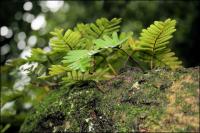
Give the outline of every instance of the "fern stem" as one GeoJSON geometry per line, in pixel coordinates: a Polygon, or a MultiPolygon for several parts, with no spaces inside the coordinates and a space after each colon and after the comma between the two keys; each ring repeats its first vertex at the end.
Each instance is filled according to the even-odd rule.
{"type": "Polygon", "coordinates": [[[116,77],[118,75],[116,71],[112,65],[110,64],[108,60],[104,55],[100,54],[98,55],[102,57],[103,57],[103,58],[106,62],[109,67],[116,77]]]}
{"type": "Polygon", "coordinates": [[[53,64],[53,62],[49,56],[47,54],[47,58],[50,64],[53,64]]]}
{"type": "Polygon", "coordinates": [[[85,72],[81,72],[82,78],[82,80],[84,80],[84,76],[85,72]]]}
{"type": "MultiPolygon", "coordinates": [[[[154,58],[158,61],[162,63],[166,66],[169,66],[167,64],[158,58],[154,55],[153,58],[154,58]]],[[[149,56],[151,56],[153,55],[146,52],[142,52],[145,54],[149,56]]]]}
{"type": "Polygon", "coordinates": [[[70,73],[72,79],[73,81],[73,74],[71,70],[70,73]]]}
{"type": "Polygon", "coordinates": [[[154,63],[154,59],[155,51],[155,46],[157,42],[157,41],[162,33],[163,33],[163,30],[162,30],[157,37],[153,45],[152,56],[151,62],[150,66],[152,70],[154,66],[153,67],[154,63]]]}
{"type": "Polygon", "coordinates": [[[76,79],[79,80],[78,75],[78,71],[76,71],[76,79]]]}
{"type": "Polygon", "coordinates": [[[95,72],[96,65],[95,60],[95,56],[92,56],[92,60],[90,64],[91,69],[89,69],[89,73],[92,74],[95,72]]]}
{"type": "Polygon", "coordinates": [[[131,61],[135,63],[143,72],[145,71],[141,65],[135,60],[125,51],[123,49],[117,48],[119,49],[126,54],[129,58],[130,60],[131,58],[131,61]]]}
{"type": "Polygon", "coordinates": [[[69,50],[73,50],[73,48],[67,43],[66,42],[67,46],[71,49],[69,50]]]}
{"type": "Polygon", "coordinates": [[[110,69],[111,69],[115,76],[117,76],[118,75],[114,68],[113,67],[106,58],[106,61],[110,69]]]}

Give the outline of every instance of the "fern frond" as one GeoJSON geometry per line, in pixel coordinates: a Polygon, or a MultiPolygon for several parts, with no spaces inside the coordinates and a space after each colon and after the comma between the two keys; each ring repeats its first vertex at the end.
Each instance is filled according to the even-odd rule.
{"type": "Polygon", "coordinates": [[[114,32],[120,31],[119,30],[120,26],[119,25],[121,22],[121,18],[113,18],[113,19],[109,21],[108,19],[104,18],[99,18],[101,19],[97,19],[95,23],[87,24],[82,24],[84,23],[78,24],[77,25],[75,29],[76,30],[80,32],[84,37],[92,39],[96,39],[100,38],[104,35],[110,35],[114,32]]]}
{"type": "Polygon", "coordinates": [[[112,34],[112,38],[107,35],[105,35],[104,34],[103,39],[98,39],[94,40],[95,46],[96,49],[107,48],[113,48],[118,46],[125,42],[128,38],[129,37],[126,37],[120,40],[116,32],[113,32],[112,34]]]}
{"type": "Polygon", "coordinates": [[[69,71],[67,68],[61,65],[52,65],[49,69],[49,75],[52,76],[59,75],[68,71],[69,71]]]}
{"type": "Polygon", "coordinates": [[[79,71],[83,72],[87,71],[90,66],[91,66],[91,62],[92,60],[91,56],[98,52],[99,51],[81,50],[71,50],[73,51],[69,51],[67,54],[67,56],[65,56],[63,61],[61,62],[63,63],[69,65],[67,66],[73,70],[81,70],[79,71]]]}
{"type": "Polygon", "coordinates": [[[47,61],[47,57],[46,54],[42,49],[38,48],[33,48],[31,52],[31,56],[26,59],[29,61],[39,62],[43,62],[47,61]]]}
{"type": "Polygon", "coordinates": [[[96,80],[94,81],[105,80],[109,78],[105,76],[108,76],[109,74],[109,68],[107,68],[101,69],[103,68],[99,69],[94,73],[92,74],[88,71],[85,72],[75,71],[72,70],[71,72],[67,72],[67,74],[66,75],[62,77],[62,81],[61,83],[65,84],[67,83],[74,82],[78,80],[96,80]]]}
{"type": "Polygon", "coordinates": [[[64,83],[71,82],[79,80],[83,80],[84,78],[85,73],[79,71],[71,70],[69,73],[68,71],[66,75],[62,77],[62,82],[60,83],[64,83]]]}
{"type": "Polygon", "coordinates": [[[63,29],[56,29],[50,34],[54,35],[50,40],[50,45],[54,51],[61,52],[66,52],[66,51],[74,49],[80,44],[81,36],[80,32],[76,31],[72,31],[71,29],[68,29],[64,34],[63,36],[63,29]]]}
{"type": "Polygon", "coordinates": [[[176,21],[174,20],[168,19],[163,22],[161,21],[155,21],[154,24],[150,25],[151,26],[146,29],[143,29],[141,35],[141,36],[139,39],[139,43],[136,43],[130,42],[131,47],[134,51],[138,51],[144,54],[145,53],[147,53],[147,57],[148,56],[151,58],[146,58],[142,55],[143,56],[139,56],[139,58],[143,58],[144,61],[146,59],[145,63],[146,62],[148,62],[151,68],[151,69],[157,66],[167,65],[168,66],[173,69],[179,67],[181,63],[178,60],[178,58],[176,58],[169,48],[168,43],[169,45],[169,40],[173,37],[172,34],[177,30],[175,29],[176,21]]]}
{"type": "Polygon", "coordinates": [[[158,60],[157,58],[158,62],[156,64],[158,65],[156,67],[164,65],[162,66],[166,65],[164,66],[169,66],[173,69],[176,69],[181,67],[182,62],[177,59],[179,58],[175,57],[175,53],[170,51],[171,52],[165,52],[157,56],[158,60]]]}

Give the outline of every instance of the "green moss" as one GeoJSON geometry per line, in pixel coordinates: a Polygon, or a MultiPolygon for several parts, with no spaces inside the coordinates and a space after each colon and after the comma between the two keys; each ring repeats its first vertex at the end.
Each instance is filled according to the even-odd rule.
{"type": "Polygon", "coordinates": [[[197,77],[198,79],[197,69],[181,69],[176,72],[162,69],[149,71],[145,74],[139,71],[135,71],[134,69],[128,69],[127,71],[109,81],[103,81],[97,84],[92,81],[79,82],[67,87],[63,87],[57,90],[53,90],[37,107],[36,105],[28,117],[21,128],[21,132],[86,132],[90,131],[99,132],[113,132],[117,131],[120,132],[149,131],[196,131],[199,127],[197,121],[197,116],[199,116],[198,106],[198,96],[196,93],[198,89],[197,77]],[[185,120],[193,120],[193,123],[187,123],[181,124],[185,120]],[[183,120],[177,116],[182,115],[183,120]]]}

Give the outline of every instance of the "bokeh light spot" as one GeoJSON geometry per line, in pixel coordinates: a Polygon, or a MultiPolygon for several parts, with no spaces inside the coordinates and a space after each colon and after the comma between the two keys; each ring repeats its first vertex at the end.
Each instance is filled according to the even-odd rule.
{"type": "Polygon", "coordinates": [[[26,36],[25,32],[19,32],[17,35],[18,40],[20,41],[21,40],[25,40],[26,36]]]}
{"type": "Polygon", "coordinates": [[[38,29],[42,28],[46,26],[46,23],[45,16],[41,14],[37,16],[31,23],[31,28],[34,30],[40,30],[38,29]]]}
{"type": "Polygon", "coordinates": [[[4,26],[2,26],[0,30],[1,36],[6,36],[7,35],[9,31],[8,27],[4,26]]]}
{"type": "Polygon", "coordinates": [[[28,44],[28,46],[33,47],[34,47],[37,41],[37,37],[33,35],[28,38],[28,43],[27,41],[28,44]]]}
{"type": "Polygon", "coordinates": [[[33,6],[32,2],[28,1],[29,2],[25,2],[23,6],[23,9],[26,11],[30,11],[33,7],[33,6]]]}
{"type": "Polygon", "coordinates": [[[47,1],[46,4],[46,6],[51,10],[49,11],[56,12],[64,5],[64,1],[47,1]]]}
{"type": "Polygon", "coordinates": [[[60,10],[63,6],[64,5],[64,1],[58,1],[52,0],[50,1],[40,1],[39,5],[41,6],[42,12],[48,12],[46,11],[56,12],[60,10]]]}
{"type": "Polygon", "coordinates": [[[24,13],[23,16],[23,20],[29,23],[31,23],[34,19],[36,17],[32,14],[28,13],[24,13]]]}
{"type": "Polygon", "coordinates": [[[51,50],[52,49],[48,46],[46,47],[45,47],[42,49],[46,52],[50,52],[51,50]]]}
{"type": "Polygon", "coordinates": [[[24,40],[20,40],[17,44],[17,46],[19,50],[23,50],[26,46],[26,44],[24,40]]]}
{"type": "Polygon", "coordinates": [[[11,38],[13,35],[13,31],[10,29],[8,29],[8,31],[7,35],[4,36],[7,38],[11,38]]]}
{"type": "Polygon", "coordinates": [[[1,47],[1,55],[6,55],[10,50],[10,46],[7,44],[5,44],[5,45],[1,47]]]}
{"type": "Polygon", "coordinates": [[[29,47],[25,48],[21,54],[20,55],[21,58],[26,59],[26,58],[31,56],[31,48],[27,48],[29,47]]]}

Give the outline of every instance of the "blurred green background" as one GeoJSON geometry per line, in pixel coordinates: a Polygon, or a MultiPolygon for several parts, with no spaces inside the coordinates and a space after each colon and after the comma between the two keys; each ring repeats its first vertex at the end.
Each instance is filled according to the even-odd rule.
{"type": "Polygon", "coordinates": [[[10,61],[8,60],[20,57],[24,58],[30,55],[31,48],[35,47],[39,47],[49,52],[50,48],[48,45],[50,36],[49,32],[57,27],[61,27],[65,29],[70,28],[81,22],[87,23],[88,22],[94,22],[97,18],[104,17],[111,19],[115,17],[119,17],[123,19],[121,27],[122,31],[133,31],[135,36],[138,37],[141,31],[141,29],[146,28],[156,20],[164,20],[168,18],[177,19],[177,29],[171,42],[171,46],[173,50],[183,63],[184,67],[191,67],[198,66],[200,62],[199,57],[199,38],[200,14],[199,16],[200,2],[196,1],[175,1],[177,2],[169,1],[136,1],[122,0],[110,1],[108,0],[102,1],[33,1],[19,1],[15,0],[11,1],[0,1],[0,24],[1,60],[1,121],[0,128],[1,132],[18,132],[19,128],[27,114],[34,104],[37,104],[48,91],[48,87],[42,86],[32,86],[27,83],[31,80],[27,75],[16,68],[23,60],[16,60],[15,65],[6,66],[4,65],[10,61]]]}

